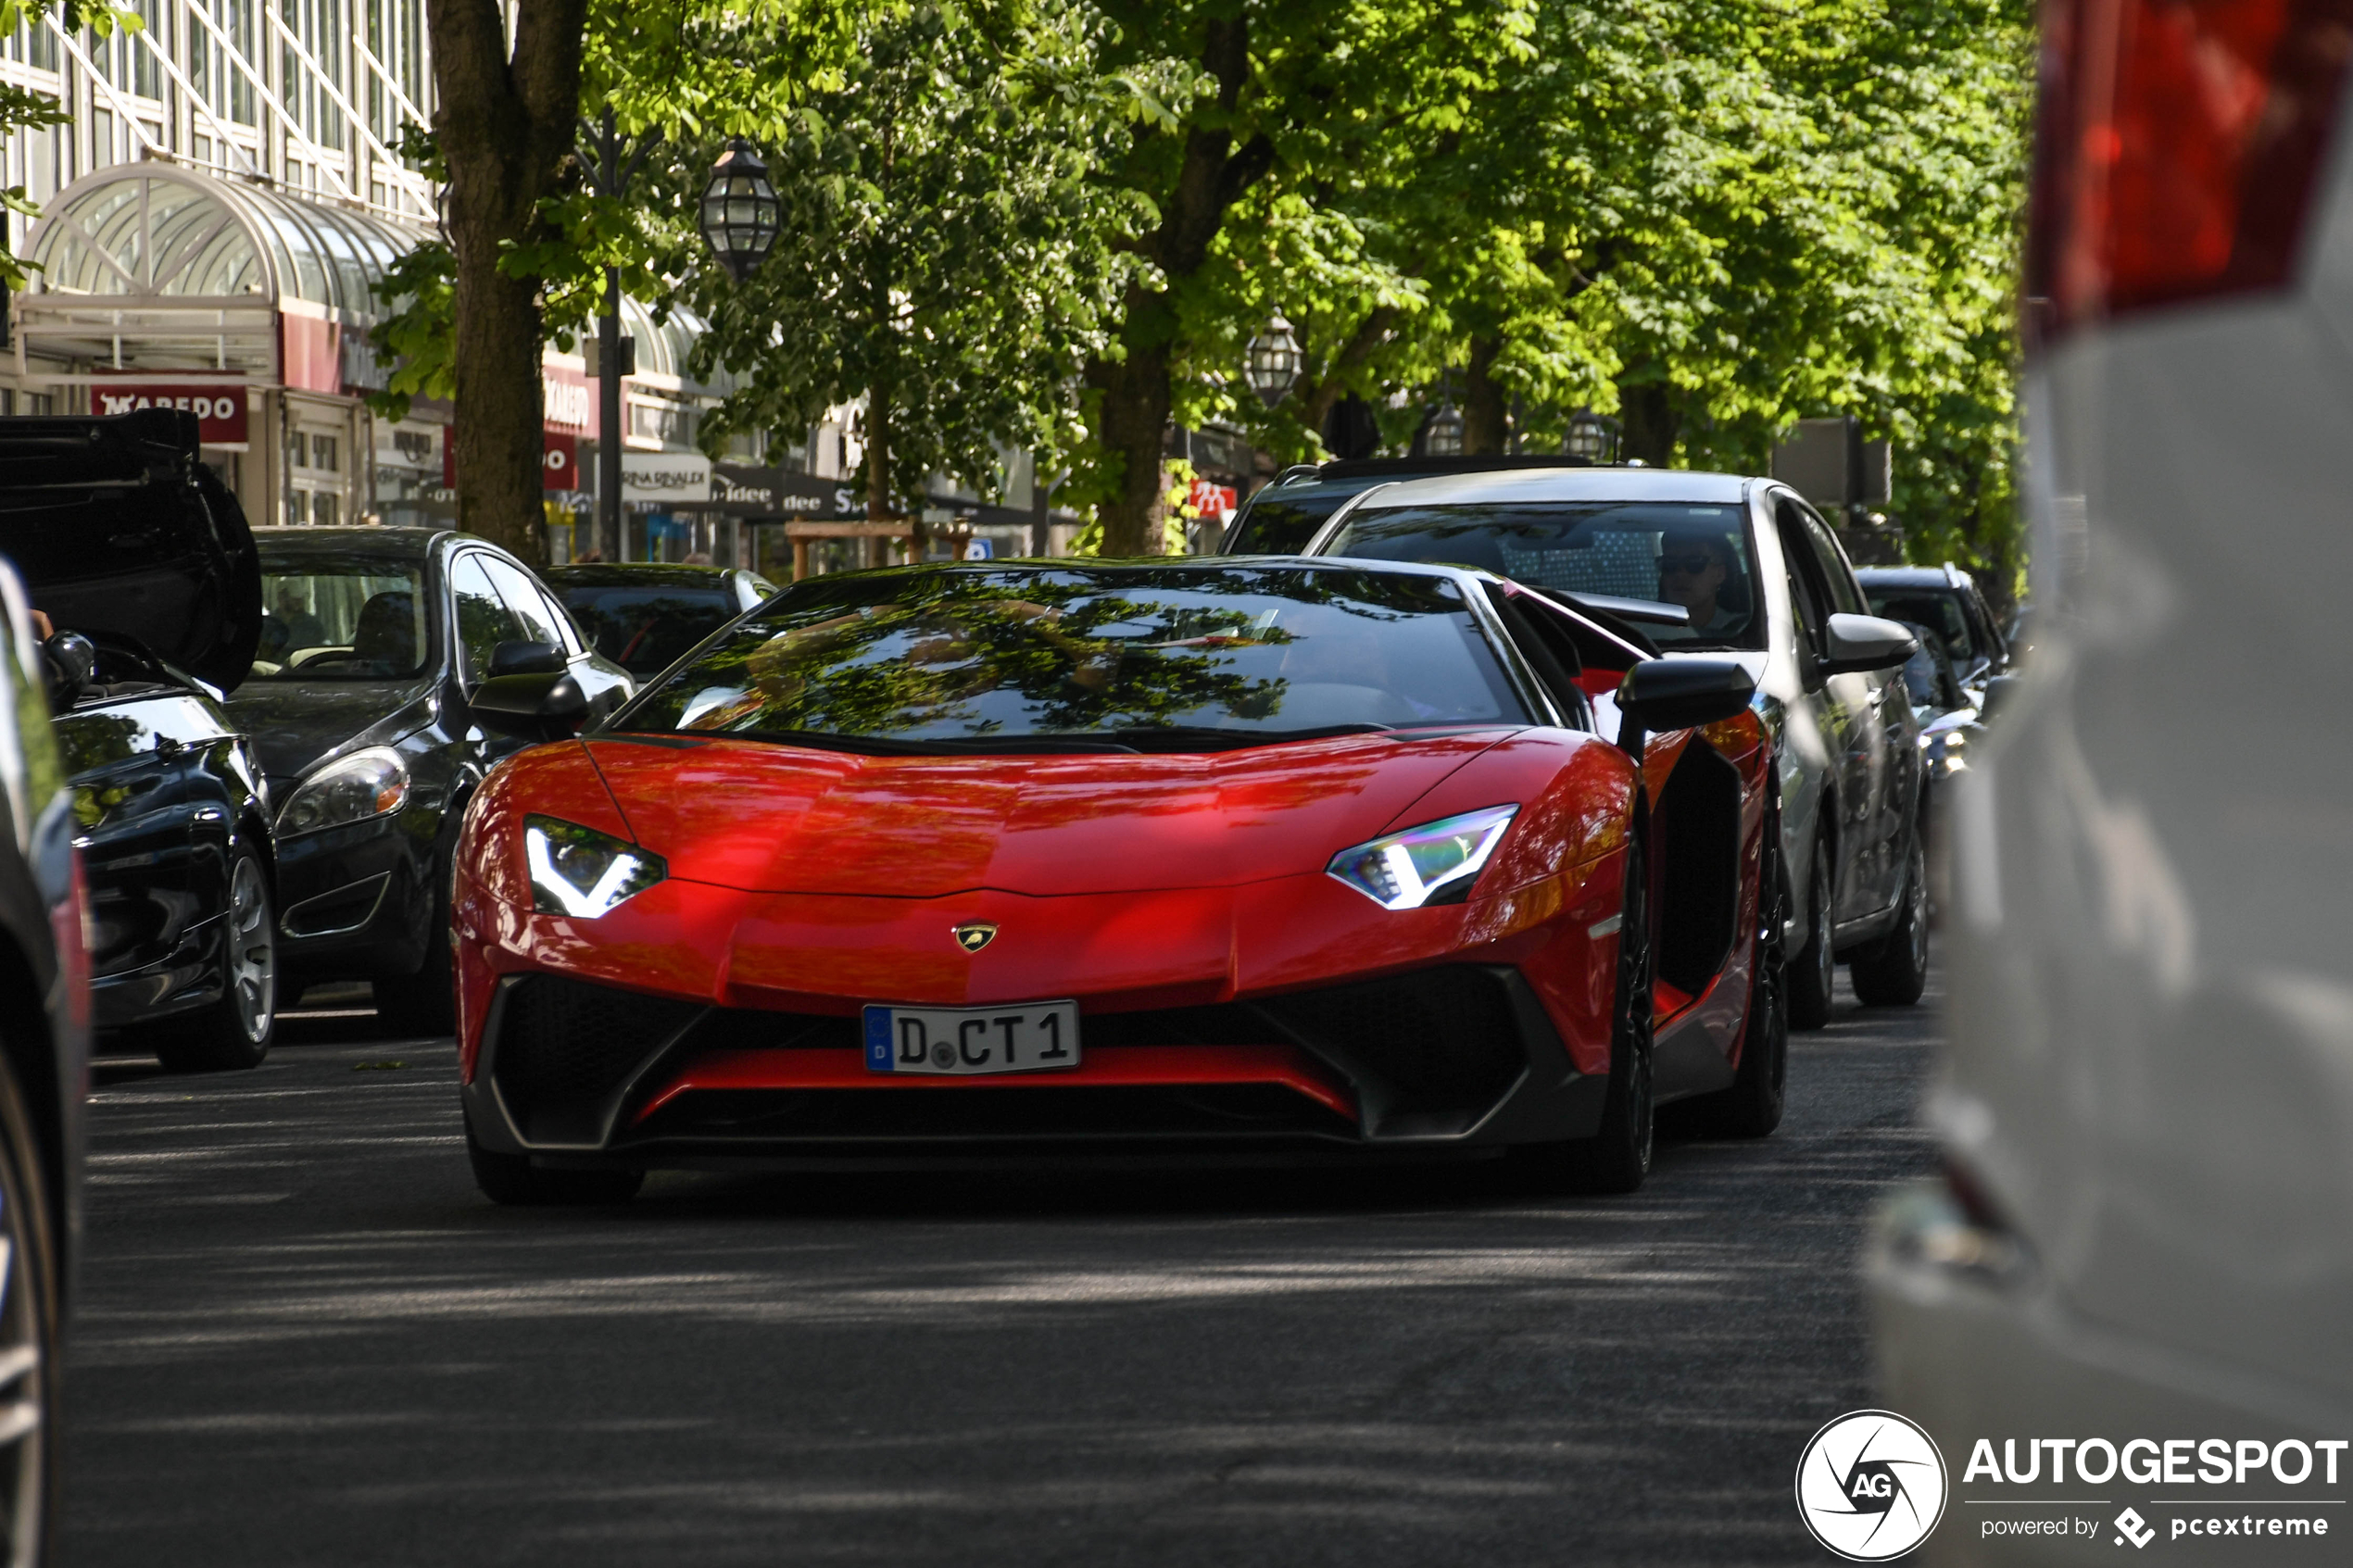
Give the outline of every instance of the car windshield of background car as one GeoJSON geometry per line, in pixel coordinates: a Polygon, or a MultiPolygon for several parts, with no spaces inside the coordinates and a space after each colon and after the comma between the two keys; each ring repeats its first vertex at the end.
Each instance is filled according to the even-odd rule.
{"type": "Polygon", "coordinates": [[[616,717],[611,728],[798,739],[824,735],[941,745],[942,750],[1038,749],[1037,737],[1084,737],[1151,750],[1219,749],[1340,731],[1531,721],[1456,584],[1442,578],[1344,570],[938,570],[811,580],[786,590],[616,717]]]}
{"type": "Polygon", "coordinates": [[[1938,654],[1933,632],[1914,623],[1910,628],[1921,643],[1905,665],[1903,674],[1909,700],[1914,707],[1943,709],[1959,706],[1958,700],[1946,688],[1946,672],[1938,654]]]}
{"type": "Polygon", "coordinates": [[[1531,502],[1509,504],[1365,508],[1351,515],[1323,554],[1358,558],[1436,562],[1482,568],[1529,586],[1679,604],[1692,611],[1689,627],[1644,626],[1662,651],[1764,647],[1743,509],[1735,506],[1531,502]]]}
{"type": "Polygon", "coordinates": [[[734,594],[728,588],[565,585],[560,590],[565,603],[598,653],[637,675],[658,674],[739,612],[734,594]]]}
{"type": "Polygon", "coordinates": [[[1978,656],[1961,603],[1957,596],[1930,593],[1872,592],[1867,589],[1872,614],[1928,627],[1939,637],[1957,670],[1967,670],[1977,662],[1978,656]]]}
{"type": "Polygon", "coordinates": [[[426,604],[418,564],[377,556],[306,554],[265,559],[263,576],[264,626],[250,678],[269,680],[378,680],[408,678],[422,672],[428,649],[426,604]]]}
{"type": "Polygon", "coordinates": [[[1343,492],[1302,496],[1294,499],[1275,499],[1263,495],[1254,501],[1240,524],[1229,554],[1293,554],[1304,549],[1312,537],[1353,493],[1343,492]]]}

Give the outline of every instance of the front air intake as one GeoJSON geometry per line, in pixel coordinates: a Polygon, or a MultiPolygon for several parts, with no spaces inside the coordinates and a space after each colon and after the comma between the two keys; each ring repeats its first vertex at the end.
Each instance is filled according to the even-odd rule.
{"type": "Polygon", "coordinates": [[[503,991],[491,1022],[492,1079],[523,1141],[535,1146],[600,1143],[621,1092],[648,1060],[705,1010],[702,1005],[535,973],[515,982],[503,991]]]}

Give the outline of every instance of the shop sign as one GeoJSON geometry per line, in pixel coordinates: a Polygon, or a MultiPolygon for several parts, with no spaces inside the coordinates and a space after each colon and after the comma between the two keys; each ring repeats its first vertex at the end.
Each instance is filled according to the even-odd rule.
{"type": "Polygon", "coordinates": [[[700,453],[634,452],[623,453],[623,499],[631,503],[709,503],[712,498],[713,460],[700,453]]]}
{"type": "Polygon", "coordinates": [[[115,415],[150,408],[171,408],[194,412],[198,417],[202,445],[218,446],[243,445],[248,442],[247,396],[243,386],[212,387],[183,384],[120,384],[109,382],[93,386],[93,398],[98,414],[115,415]]]}
{"type": "Polygon", "coordinates": [[[1237,487],[1217,484],[1208,480],[1197,478],[1190,483],[1187,504],[1201,516],[1211,517],[1232,511],[1239,505],[1237,487]]]}
{"type": "Polygon", "coordinates": [[[544,432],[543,490],[576,492],[584,488],[580,473],[577,438],[570,433],[548,430],[544,432]]]}
{"type": "Polygon", "coordinates": [[[594,409],[591,386],[578,373],[562,367],[542,366],[543,423],[564,428],[577,434],[596,435],[591,426],[594,409]]]}

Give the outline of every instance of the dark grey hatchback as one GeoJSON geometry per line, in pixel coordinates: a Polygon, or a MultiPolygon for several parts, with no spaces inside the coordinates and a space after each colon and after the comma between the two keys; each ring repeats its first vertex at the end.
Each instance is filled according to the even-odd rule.
{"type": "Polygon", "coordinates": [[[380,1016],[396,1028],[417,1033],[447,1033],[453,1013],[447,935],[450,859],[465,803],[493,764],[522,744],[478,722],[471,698],[491,675],[564,670],[578,683],[592,721],[618,707],[635,689],[629,674],[589,646],[569,615],[521,561],[484,540],[459,532],[378,527],[278,527],[255,530],[264,577],[260,651],[229,710],[255,739],[278,808],[281,965],[290,988],[332,979],[372,981],[380,1016]]]}

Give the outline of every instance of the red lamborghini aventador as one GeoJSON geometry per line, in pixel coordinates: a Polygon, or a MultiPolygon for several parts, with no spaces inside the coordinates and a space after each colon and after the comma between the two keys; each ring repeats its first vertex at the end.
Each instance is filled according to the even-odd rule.
{"type": "MultiPolygon", "coordinates": [[[[1270,1156],[1506,1150],[1552,1181],[1590,1190],[1630,1191],[1647,1172],[1655,1104],[1702,1095],[1724,1131],[1757,1136],[1779,1121],[1784,1053],[1769,736],[1750,705],[1755,673],[1740,658],[1655,660],[1630,622],[1477,572],[1428,566],[1219,562],[945,564],[808,580],[774,597],[700,646],[601,727],[521,753],[490,777],[468,811],[453,908],[466,1126],[480,1186],[501,1203],[623,1199],[648,1168],[981,1152],[1255,1149],[1270,1156]]],[[[510,675],[485,684],[473,703],[484,721],[549,735],[578,728],[582,702],[560,675],[510,675]]]]}

